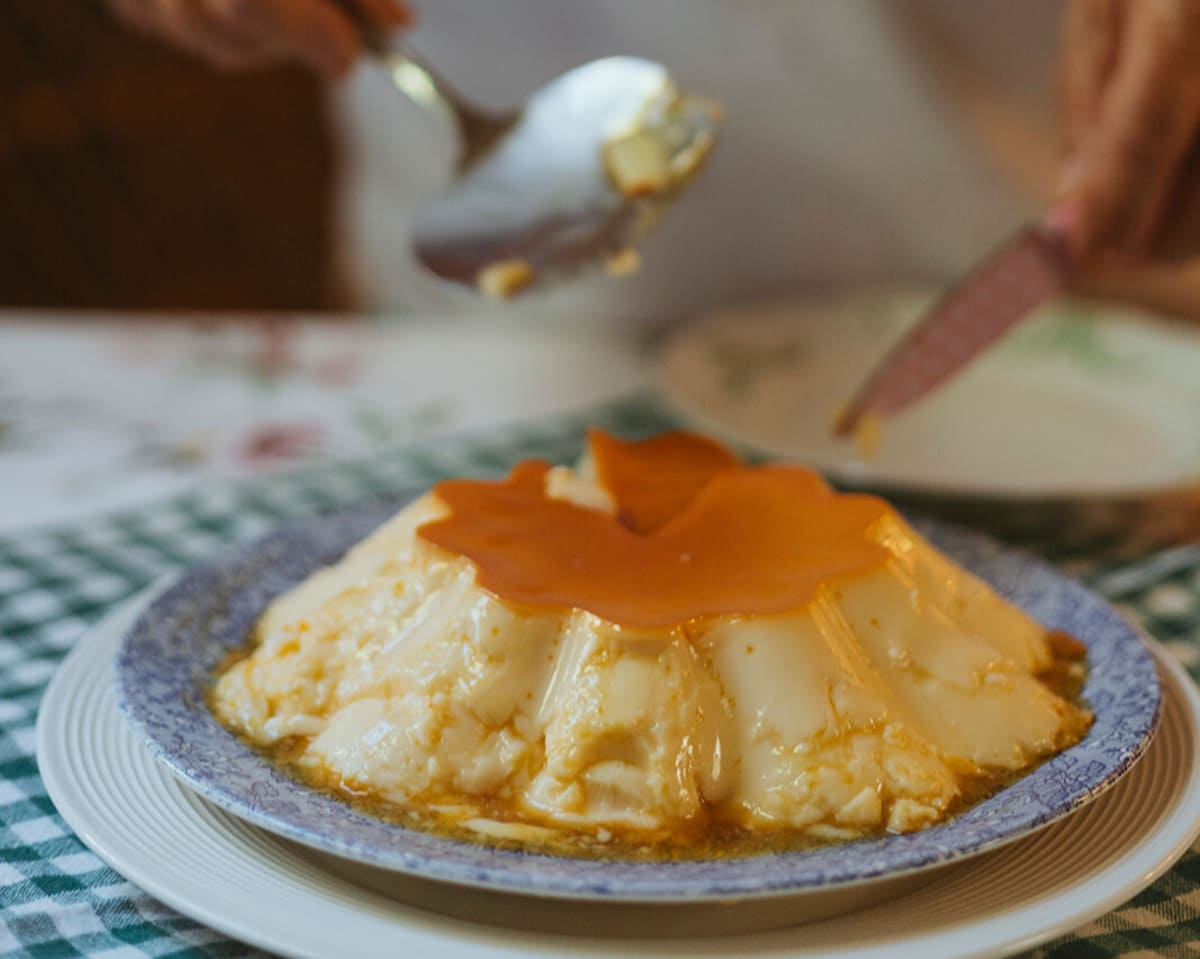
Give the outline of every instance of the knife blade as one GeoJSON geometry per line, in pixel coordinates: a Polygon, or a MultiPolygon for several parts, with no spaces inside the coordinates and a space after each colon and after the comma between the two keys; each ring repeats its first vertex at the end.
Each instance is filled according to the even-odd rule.
{"type": "Polygon", "coordinates": [[[948,381],[1042,303],[1067,289],[1073,270],[1066,232],[1049,220],[1026,225],[938,299],[930,310],[912,327],[873,370],[834,423],[833,434],[844,437],[854,434],[865,416],[889,416],[904,410],[948,381]]]}

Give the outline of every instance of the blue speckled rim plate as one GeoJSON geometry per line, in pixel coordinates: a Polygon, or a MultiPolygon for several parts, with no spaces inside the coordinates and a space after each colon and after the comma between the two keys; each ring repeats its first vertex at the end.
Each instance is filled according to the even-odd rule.
{"type": "Polygon", "coordinates": [[[290,526],[186,573],[157,597],[126,636],[115,665],[119,707],[158,760],[202,796],[235,815],[279,835],[343,857],[428,878],[510,892],[579,899],[663,902],[743,899],[796,893],[882,878],[958,860],[1015,840],[1073,811],[1115,783],[1144,751],[1158,723],[1161,692],[1152,656],[1133,630],[1108,604],[1046,564],[973,533],[936,522],[916,523],[936,546],[1051,628],[1065,630],[1088,644],[1091,668],[1084,694],[1097,716],[1087,737],[1012,786],[947,823],[916,833],[813,850],[726,860],[653,863],[580,860],[491,848],[414,831],[367,816],[284,775],[225,730],[205,707],[204,692],[217,665],[230,650],[242,646],[266,604],[319,566],[331,563],[399,507],[393,503],[335,514],[290,526]]]}

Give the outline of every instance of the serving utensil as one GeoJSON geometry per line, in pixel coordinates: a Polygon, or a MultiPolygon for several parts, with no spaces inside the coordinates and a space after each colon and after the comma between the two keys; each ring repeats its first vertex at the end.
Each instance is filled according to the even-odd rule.
{"type": "Polygon", "coordinates": [[[852,435],[868,418],[894,415],[922,399],[952,378],[1004,334],[1045,301],[1063,292],[1071,281],[1073,266],[1067,235],[1052,216],[1024,227],[946,292],[875,367],[833,426],[836,436],[852,435]]]}
{"type": "Polygon", "coordinates": [[[517,110],[500,114],[481,109],[466,99],[401,40],[384,34],[347,3],[345,7],[358,24],[371,57],[400,91],[422,106],[450,115],[462,141],[454,180],[419,216],[412,243],[419,262],[436,274],[455,283],[479,284],[496,295],[508,295],[607,261],[615,273],[637,266],[630,251],[640,235],[653,226],[701,166],[713,143],[718,114],[711,103],[682,93],[662,64],[636,57],[612,57],[589,62],[566,73],[539,89],[517,110]],[[643,182],[629,183],[620,153],[650,169],[643,182]]]}

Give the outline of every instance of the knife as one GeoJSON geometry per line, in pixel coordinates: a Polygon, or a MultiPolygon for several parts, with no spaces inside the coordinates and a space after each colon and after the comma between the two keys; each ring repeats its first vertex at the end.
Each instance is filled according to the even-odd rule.
{"type": "Polygon", "coordinates": [[[1064,291],[1070,284],[1074,266],[1061,216],[1052,213],[1041,221],[1026,225],[939,298],[923,318],[916,323],[874,369],[835,422],[832,430],[836,436],[849,436],[857,430],[864,417],[890,416],[908,407],[940,387],[1042,303],[1064,291]]]}

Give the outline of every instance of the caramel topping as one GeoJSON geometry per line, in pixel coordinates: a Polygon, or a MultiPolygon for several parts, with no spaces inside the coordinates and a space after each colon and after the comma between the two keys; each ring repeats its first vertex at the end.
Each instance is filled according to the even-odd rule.
{"type": "Polygon", "coordinates": [[[636,628],[669,627],[707,617],[780,613],[805,607],[824,583],[866,572],[885,562],[887,551],[869,538],[869,528],[891,508],[876,497],[835,494],[812,470],[782,466],[746,467],[721,446],[697,436],[677,432],[632,444],[596,432],[590,437],[597,475],[617,502],[617,516],[548,497],[545,492],[546,461],[524,461],[502,481],[451,480],[436,485],[433,492],[449,507],[449,515],[421,526],[416,533],[424,540],[474,562],[480,586],[507,602],[537,608],[584,609],[616,624],[636,628]]]}
{"type": "Polygon", "coordinates": [[[599,484],[612,494],[618,505],[618,520],[636,533],[651,533],[685,510],[718,471],[739,469],[742,464],[729,450],[717,443],[696,435],[678,432],[667,433],[636,443],[625,442],[598,430],[590,430],[589,443],[599,484]]]}

